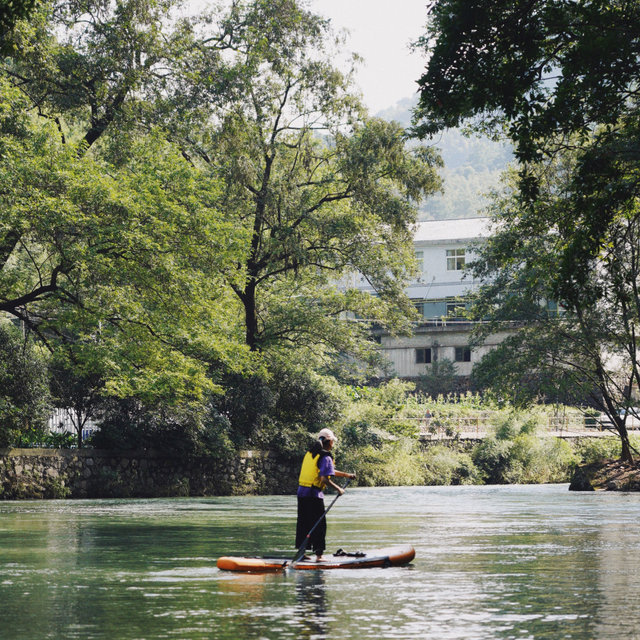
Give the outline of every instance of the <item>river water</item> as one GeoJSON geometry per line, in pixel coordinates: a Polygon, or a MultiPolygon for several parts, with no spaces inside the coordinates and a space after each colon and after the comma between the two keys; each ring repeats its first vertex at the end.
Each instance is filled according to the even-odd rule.
{"type": "Polygon", "coordinates": [[[142,500],[0,502],[0,636],[1,640],[73,639],[299,639],[526,639],[639,639],[640,633],[640,494],[568,492],[566,484],[537,486],[388,488],[348,490],[329,514],[328,548],[362,549],[393,544],[413,543],[418,555],[410,567],[255,575],[220,572],[214,564],[219,554],[292,554],[292,536],[295,526],[295,498],[288,496],[142,500]]]}

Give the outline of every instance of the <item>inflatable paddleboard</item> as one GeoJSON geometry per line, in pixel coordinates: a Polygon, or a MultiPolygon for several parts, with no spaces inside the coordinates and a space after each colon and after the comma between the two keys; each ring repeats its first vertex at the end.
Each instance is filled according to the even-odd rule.
{"type": "Polygon", "coordinates": [[[242,572],[267,572],[282,571],[287,569],[304,570],[345,569],[398,566],[410,563],[415,558],[415,551],[412,546],[406,545],[377,549],[364,552],[346,553],[341,550],[332,555],[325,555],[322,563],[314,560],[302,560],[294,564],[291,558],[247,557],[238,557],[230,556],[220,557],[217,561],[217,567],[222,570],[242,572]]]}

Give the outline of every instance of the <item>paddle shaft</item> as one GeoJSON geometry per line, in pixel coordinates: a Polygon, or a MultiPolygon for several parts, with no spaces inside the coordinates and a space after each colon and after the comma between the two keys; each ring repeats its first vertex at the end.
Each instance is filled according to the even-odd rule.
{"type": "MultiPolygon", "coordinates": [[[[338,493],[319,519],[317,521],[307,534],[304,541],[293,560],[292,563],[296,563],[302,558],[309,543],[311,535],[326,516],[329,511],[333,506],[341,494],[338,493]]],[[[346,489],[350,482],[351,478],[349,478],[345,483],[342,488],[343,490],[346,489]]]]}

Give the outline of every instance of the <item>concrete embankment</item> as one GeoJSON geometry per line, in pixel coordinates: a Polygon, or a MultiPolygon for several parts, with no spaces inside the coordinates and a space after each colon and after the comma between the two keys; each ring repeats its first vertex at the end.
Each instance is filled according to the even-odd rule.
{"type": "Polygon", "coordinates": [[[232,458],[218,459],[206,457],[181,460],[152,452],[123,452],[92,450],[10,449],[0,451],[0,499],[78,498],[193,496],[290,493],[295,491],[299,461],[282,460],[269,453],[258,451],[245,451],[232,458]]]}

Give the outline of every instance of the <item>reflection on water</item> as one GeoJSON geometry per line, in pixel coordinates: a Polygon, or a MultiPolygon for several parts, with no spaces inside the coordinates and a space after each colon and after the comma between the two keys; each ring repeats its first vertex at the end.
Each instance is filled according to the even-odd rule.
{"type": "Polygon", "coordinates": [[[516,486],[367,489],[350,490],[329,514],[329,547],[357,549],[409,542],[416,547],[417,557],[410,567],[381,569],[249,575],[220,572],[214,562],[221,554],[294,554],[295,498],[283,496],[161,500],[57,501],[0,503],[0,637],[4,640],[76,638],[85,640],[174,638],[182,640],[213,638],[223,640],[414,638],[492,640],[531,638],[629,640],[639,637],[636,627],[640,618],[640,494],[570,494],[565,486],[516,486]]]}
{"type": "Polygon", "coordinates": [[[324,572],[302,571],[295,575],[295,589],[297,606],[295,612],[296,617],[299,621],[298,638],[305,639],[328,637],[329,632],[327,603],[324,572]]]}

